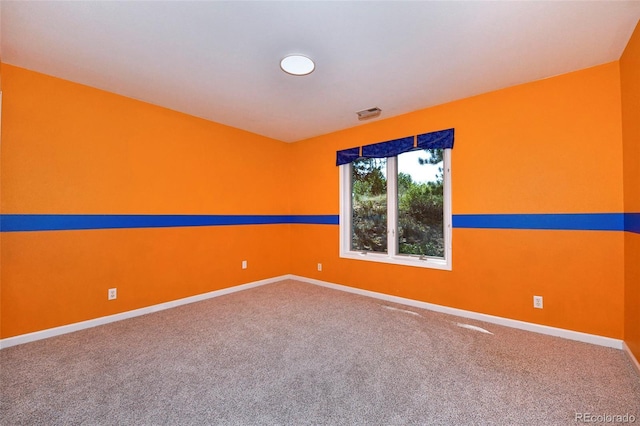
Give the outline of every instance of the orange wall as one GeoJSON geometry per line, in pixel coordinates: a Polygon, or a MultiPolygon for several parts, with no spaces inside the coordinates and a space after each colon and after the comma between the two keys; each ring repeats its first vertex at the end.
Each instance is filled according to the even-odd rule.
{"type": "MultiPolygon", "coordinates": [[[[0,59],[0,178],[2,175],[2,149],[1,151],[2,143],[2,128],[1,124],[2,120],[2,70],[3,68],[1,58],[0,59]]],[[[1,279],[2,275],[2,232],[0,232],[0,338],[2,338],[2,302],[1,304],[2,296],[2,283],[1,279]]],[[[2,186],[0,180],[0,206],[2,202],[2,186]]],[[[0,207],[0,214],[2,211],[0,207]]],[[[0,41],[0,47],[1,45],[1,39],[0,41]]]]}
{"type": "MultiPolygon", "coordinates": [[[[335,150],[453,127],[456,132],[455,147],[452,152],[452,214],[529,213],[595,213],[623,211],[622,156],[619,63],[615,62],[584,70],[469,98],[397,117],[379,121],[293,144],[292,210],[297,213],[339,213],[339,174],[335,162],[335,150]]],[[[292,228],[292,270],[296,274],[365,289],[488,314],[617,338],[623,338],[624,276],[624,232],[453,229],[453,272],[383,264],[339,258],[339,228],[318,225],[292,228]],[[532,309],[533,294],[544,296],[544,310],[532,309]],[[323,272],[316,271],[317,262],[323,262],[323,272]]]]}
{"type": "MultiPolygon", "coordinates": [[[[2,213],[85,214],[288,214],[289,182],[279,165],[287,154],[288,144],[70,82],[3,64],[2,159],[2,213]]],[[[235,285],[289,273],[288,245],[289,225],[232,226],[2,233],[1,250],[2,271],[1,334],[3,338],[112,314],[235,285]],[[118,287],[118,300],[107,301],[107,288],[118,287]],[[241,261],[247,259],[250,268],[241,270],[241,261]]]]}
{"type": "MultiPolygon", "coordinates": [[[[632,37],[626,48],[620,61],[622,97],[622,121],[624,162],[623,166],[624,176],[624,208],[626,213],[640,213],[640,24],[638,24],[632,37]]],[[[640,233],[625,232],[625,341],[638,360],[640,360],[640,233]]]]}
{"type": "MultiPolygon", "coordinates": [[[[590,213],[623,211],[620,68],[617,62],[470,98],[376,122],[290,145],[122,97],[3,64],[2,213],[215,214],[338,214],[338,169],[335,165],[335,150],[451,127],[456,128],[456,144],[453,153],[453,213],[590,213]]],[[[262,225],[242,226],[2,233],[2,338],[129,310],[251,281],[289,273],[453,307],[622,339],[624,331],[624,252],[626,233],[617,232],[453,229],[453,272],[339,259],[338,225],[262,225]],[[532,309],[533,294],[545,296],[545,309],[532,309]],[[106,301],[106,289],[118,286],[118,301],[106,301]],[[249,259],[249,270],[240,270],[242,259],[249,259]],[[323,262],[323,272],[316,271],[317,262],[323,262]]]]}

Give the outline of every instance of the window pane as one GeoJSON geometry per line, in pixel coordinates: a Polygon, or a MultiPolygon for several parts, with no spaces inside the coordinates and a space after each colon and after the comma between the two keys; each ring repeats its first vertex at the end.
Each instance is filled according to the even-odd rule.
{"type": "Polygon", "coordinates": [[[351,223],[352,227],[351,244],[351,250],[358,251],[387,252],[387,192],[386,159],[364,159],[351,163],[351,180],[352,184],[351,193],[352,212],[351,223]]]}
{"type": "Polygon", "coordinates": [[[400,254],[424,255],[434,257],[444,258],[445,251],[444,244],[443,150],[438,149],[412,151],[398,156],[398,250],[400,254]]]}

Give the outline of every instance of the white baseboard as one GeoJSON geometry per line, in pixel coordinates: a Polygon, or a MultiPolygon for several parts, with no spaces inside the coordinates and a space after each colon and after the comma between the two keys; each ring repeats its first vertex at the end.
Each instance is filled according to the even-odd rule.
{"type": "Polygon", "coordinates": [[[619,349],[624,348],[640,372],[638,362],[622,340],[531,323],[464,310],[385,294],[332,283],[290,274],[280,276],[244,284],[189,297],[134,310],[44,330],[3,339],[0,340],[0,349],[64,334],[168,309],[265,285],[289,279],[374,298],[400,304],[495,324],[587,343],[619,349]]]}
{"type": "Polygon", "coordinates": [[[625,352],[631,361],[635,368],[638,374],[640,375],[640,362],[634,355],[631,351],[626,342],[623,342],[623,348],[625,352]]]}
{"type": "Polygon", "coordinates": [[[62,326],[3,339],[0,340],[0,349],[48,338],[118,321],[168,309],[183,305],[188,304],[245,290],[256,287],[281,281],[288,278],[288,276],[275,277],[222,289],[184,298],[142,308],[107,316],[62,326]]]}
{"type": "Polygon", "coordinates": [[[623,341],[618,339],[547,326],[480,313],[424,302],[346,286],[313,279],[300,276],[290,275],[288,278],[308,283],[343,291],[379,299],[391,302],[466,318],[495,324],[504,326],[563,338],[598,345],[619,349],[623,349],[623,341]]]}

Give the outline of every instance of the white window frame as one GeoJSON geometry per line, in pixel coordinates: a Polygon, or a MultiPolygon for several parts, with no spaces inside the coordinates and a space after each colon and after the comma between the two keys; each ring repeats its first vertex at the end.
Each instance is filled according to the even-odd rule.
{"type": "Polygon", "coordinates": [[[443,156],[443,217],[445,248],[444,258],[439,258],[424,256],[399,254],[396,234],[397,214],[397,157],[387,157],[387,181],[392,182],[390,177],[394,176],[393,183],[387,185],[387,253],[351,251],[351,237],[352,233],[351,210],[351,164],[344,164],[339,167],[340,181],[340,258],[378,262],[400,265],[452,271],[452,237],[451,188],[451,149],[444,149],[443,156]]]}

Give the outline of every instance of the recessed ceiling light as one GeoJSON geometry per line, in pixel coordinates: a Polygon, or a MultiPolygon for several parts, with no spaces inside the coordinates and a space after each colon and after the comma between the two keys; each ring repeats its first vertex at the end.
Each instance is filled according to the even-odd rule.
{"type": "Polygon", "coordinates": [[[300,76],[307,75],[314,71],[315,65],[313,61],[309,58],[305,56],[299,55],[289,55],[281,60],[280,65],[282,70],[287,73],[293,75],[300,76]]]}

